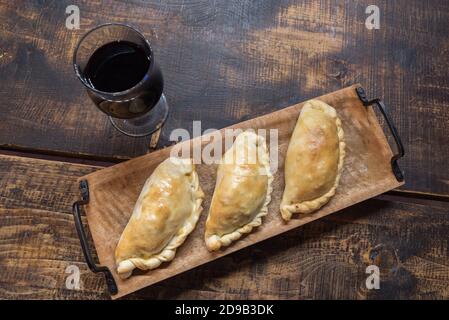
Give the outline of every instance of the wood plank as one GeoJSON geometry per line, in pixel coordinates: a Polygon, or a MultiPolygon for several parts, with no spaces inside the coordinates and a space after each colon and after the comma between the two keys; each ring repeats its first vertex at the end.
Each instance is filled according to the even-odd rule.
{"type": "MultiPolygon", "coordinates": [[[[449,299],[449,259],[446,241],[449,235],[449,225],[446,218],[448,211],[426,206],[371,200],[331,217],[326,217],[285,234],[182,274],[128,296],[129,299],[329,299],[397,299],[449,299]],[[381,290],[369,291],[364,286],[366,277],[365,270],[368,265],[373,264],[373,257],[381,271],[381,290]]],[[[103,277],[90,272],[83,260],[72,217],[68,214],[28,208],[12,209],[0,209],[0,268],[0,297],[10,299],[108,299],[103,277]],[[79,266],[81,273],[81,290],[68,290],[65,286],[67,275],[64,270],[70,265],[79,266]]]]}
{"type": "Polygon", "coordinates": [[[109,297],[105,288],[103,276],[94,274],[87,268],[74,227],[73,218],[66,213],[61,213],[31,208],[2,208],[3,202],[0,206],[0,261],[1,268],[0,289],[0,298],[5,299],[103,299],[109,297]],[[77,266],[80,271],[80,290],[71,290],[66,288],[66,280],[69,275],[66,271],[67,266],[77,266]]]}
{"type": "Polygon", "coordinates": [[[446,240],[449,234],[449,225],[446,218],[448,210],[436,210],[426,206],[389,202],[377,200],[371,200],[347,209],[336,215],[328,216],[294,230],[201,267],[132,294],[128,298],[178,298],[193,299],[208,298],[281,299],[447,299],[449,295],[449,259],[446,240]],[[376,263],[380,268],[380,290],[367,290],[365,286],[366,276],[366,266],[376,263]]]}
{"type": "Polygon", "coordinates": [[[165,75],[167,97],[171,107],[169,119],[161,134],[160,146],[168,144],[170,132],[175,128],[192,129],[192,120],[202,120],[202,128],[220,128],[359,82],[365,86],[369,95],[383,97],[388,105],[405,144],[407,156],[401,163],[408,178],[404,188],[426,192],[449,194],[449,170],[445,162],[448,157],[449,90],[448,45],[449,3],[441,0],[384,2],[377,4],[381,11],[381,30],[366,30],[365,25],[365,9],[371,2],[364,0],[345,2],[336,0],[314,1],[268,1],[247,2],[238,0],[213,2],[188,0],[181,4],[156,1],[45,1],[31,0],[19,8],[12,2],[3,1],[0,5],[2,24],[0,28],[0,77],[4,80],[0,90],[0,146],[93,157],[123,159],[147,153],[149,139],[130,139],[113,130],[105,116],[96,110],[75,78],[71,65],[71,56],[75,45],[80,36],[95,25],[105,22],[128,22],[140,28],[154,42],[155,54],[165,75]],[[64,27],[65,7],[70,4],[78,4],[81,11],[81,30],[70,31],[64,27]]]}
{"type": "MultiPolygon", "coordinates": [[[[329,298],[350,299],[404,298],[418,299],[449,299],[449,253],[447,240],[449,236],[448,207],[376,200],[370,200],[334,215],[324,218],[279,236],[138,292],[127,297],[131,299],[165,298],[174,299],[224,298],[229,299],[273,299],[282,298],[289,299],[329,298]],[[364,285],[366,277],[365,268],[374,261],[381,267],[381,289],[375,292],[366,290],[364,285]]],[[[102,276],[92,274],[84,263],[70,211],[71,201],[79,196],[74,177],[83,175],[98,168],[80,165],[0,155],[0,256],[0,298],[29,299],[108,299],[102,276]],[[80,267],[82,286],[80,291],[66,290],[65,285],[65,268],[72,264],[80,267]],[[60,201],[62,189],[67,200],[60,201]],[[57,194],[49,199],[46,194],[57,194]],[[31,189],[34,196],[28,196],[31,189]]]]}
{"type": "Polygon", "coordinates": [[[71,213],[73,202],[80,197],[78,187],[77,178],[84,174],[91,173],[100,167],[43,160],[13,156],[3,155],[0,154],[0,196],[1,206],[5,208],[22,208],[37,209],[67,213],[71,213]]]}

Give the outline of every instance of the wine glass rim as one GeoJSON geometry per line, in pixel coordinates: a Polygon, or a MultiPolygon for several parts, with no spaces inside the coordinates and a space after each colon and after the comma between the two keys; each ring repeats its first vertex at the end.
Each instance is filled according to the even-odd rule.
{"type": "Polygon", "coordinates": [[[91,29],[82,36],[78,42],[75,48],[73,56],[73,66],[76,74],[78,78],[87,89],[92,91],[101,95],[120,96],[125,95],[134,90],[140,87],[144,82],[146,74],[136,85],[132,87],[122,91],[114,92],[101,91],[88,84],[85,79],[81,75],[81,71],[79,66],[76,60],[77,54],[81,44],[88,35],[97,30],[105,27],[112,26],[116,26],[125,27],[130,29],[134,31],[144,42],[148,48],[150,52],[150,64],[147,71],[152,67],[154,59],[152,47],[141,31],[134,27],[130,25],[123,23],[117,23],[114,22],[110,23],[105,23],[97,26],[91,29]]]}

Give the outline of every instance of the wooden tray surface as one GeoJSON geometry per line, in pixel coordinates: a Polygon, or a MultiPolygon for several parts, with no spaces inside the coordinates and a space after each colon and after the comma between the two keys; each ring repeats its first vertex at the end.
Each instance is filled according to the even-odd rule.
{"type": "Polygon", "coordinates": [[[392,172],[390,162],[392,152],[380,125],[372,108],[363,106],[355,91],[357,85],[346,88],[317,98],[329,104],[335,108],[341,120],[345,134],[346,148],[346,156],[339,186],[336,194],[327,205],[317,212],[292,219],[286,224],[282,219],[278,210],[284,186],[283,164],[290,137],[303,103],[297,104],[275,112],[234,125],[229,128],[256,129],[278,129],[279,152],[278,157],[279,166],[273,182],[273,192],[268,214],[263,220],[263,225],[225,249],[217,253],[209,253],[204,244],[204,226],[215,184],[217,166],[201,164],[197,166],[201,186],[206,194],[203,204],[204,208],[196,228],[177,251],[175,258],[172,262],[162,264],[159,268],[135,275],[126,280],[122,280],[117,276],[114,258],[114,251],[120,236],[132,212],[133,207],[144,183],[158,164],[168,157],[172,146],[95,172],[80,178],[89,181],[90,200],[85,210],[90,231],[92,235],[100,263],[110,269],[117,283],[119,292],[111,298],[115,299],[198,266],[238,250],[297,227],[400,186],[404,182],[398,182],[392,172]]]}

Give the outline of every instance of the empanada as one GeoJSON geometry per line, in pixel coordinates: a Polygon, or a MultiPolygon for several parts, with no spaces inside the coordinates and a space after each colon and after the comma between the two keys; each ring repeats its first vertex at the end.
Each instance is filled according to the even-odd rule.
{"type": "Polygon", "coordinates": [[[197,173],[191,159],[182,159],[173,157],[166,160],[157,167],[145,183],[135,206],[131,217],[121,236],[115,251],[115,257],[119,276],[123,278],[129,277],[135,267],[144,270],[157,268],[163,262],[173,260],[177,249],[194,229],[202,209],[201,205],[204,195],[200,187],[197,173]]]}
{"type": "Polygon", "coordinates": [[[233,145],[224,155],[218,168],[216,184],[210,207],[205,229],[205,240],[207,248],[211,251],[217,250],[240,238],[243,234],[251,232],[253,228],[261,225],[263,216],[267,215],[267,207],[271,199],[272,183],[273,177],[270,170],[269,156],[264,138],[250,131],[239,134],[233,145]]]}
{"type": "Polygon", "coordinates": [[[319,100],[311,100],[306,102],[302,109],[291,138],[288,148],[285,161],[285,187],[280,209],[282,217],[288,221],[294,213],[309,213],[317,210],[329,201],[334,194],[338,185],[345,154],[344,134],[340,121],[334,108],[319,100]]]}

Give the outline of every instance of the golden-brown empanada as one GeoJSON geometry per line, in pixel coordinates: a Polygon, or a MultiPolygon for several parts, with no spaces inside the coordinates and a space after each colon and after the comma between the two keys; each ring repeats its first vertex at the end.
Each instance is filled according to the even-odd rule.
{"type": "Polygon", "coordinates": [[[264,138],[250,131],[239,134],[233,145],[224,155],[218,168],[216,184],[210,207],[205,229],[205,240],[207,248],[211,251],[219,250],[221,246],[227,246],[232,242],[240,238],[243,234],[251,232],[253,228],[261,225],[263,216],[267,215],[267,207],[271,199],[272,183],[273,177],[270,170],[269,156],[264,138]]]}
{"type": "Polygon", "coordinates": [[[147,180],[136,203],[131,217],[123,232],[116,248],[115,255],[118,275],[123,278],[129,277],[135,267],[144,270],[157,268],[163,262],[173,260],[177,249],[194,229],[202,209],[201,205],[204,195],[200,187],[197,173],[191,159],[173,158],[167,159],[158,166],[147,180]]]}
{"type": "Polygon", "coordinates": [[[294,213],[309,213],[318,209],[328,202],[335,192],[338,185],[345,154],[344,134],[340,121],[334,108],[319,100],[311,100],[306,102],[302,109],[291,138],[288,148],[285,161],[285,187],[280,209],[282,217],[288,221],[294,213]]]}

